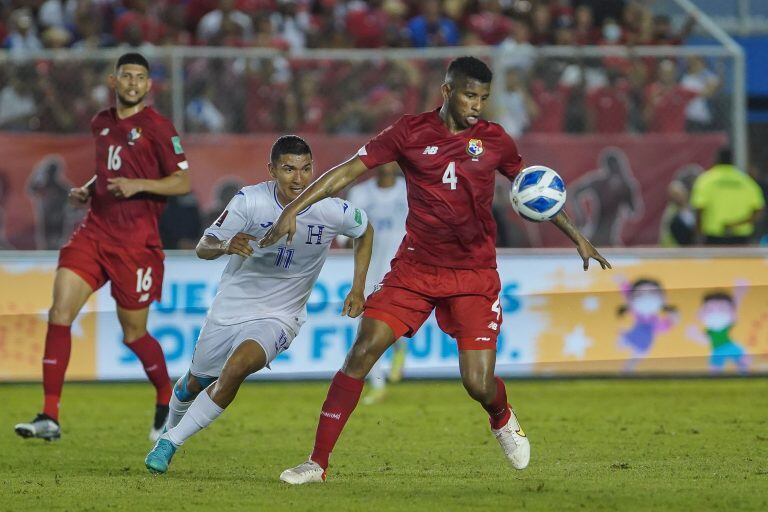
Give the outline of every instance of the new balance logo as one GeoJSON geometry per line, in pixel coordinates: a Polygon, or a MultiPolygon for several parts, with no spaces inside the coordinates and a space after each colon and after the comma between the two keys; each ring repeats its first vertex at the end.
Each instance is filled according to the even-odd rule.
{"type": "Polygon", "coordinates": [[[489,337],[477,337],[476,336],[475,341],[491,341],[491,338],[489,337]]]}
{"type": "Polygon", "coordinates": [[[149,298],[149,293],[143,293],[139,298],[138,302],[144,302],[148,300],[149,298]]]}
{"type": "Polygon", "coordinates": [[[339,413],[329,413],[325,411],[321,411],[321,416],[324,416],[328,418],[336,420],[340,420],[341,418],[341,414],[339,413]]]}
{"type": "Polygon", "coordinates": [[[496,331],[498,329],[498,325],[496,322],[492,321],[488,324],[488,326],[487,327],[492,330],[496,331]]]}
{"type": "Polygon", "coordinates": [[[427,146],[423,152],[423,155],[433,155],[437,154],[438,150],[438,146],[427,146]]]}
{"type": "Polygon", "coordinates": [[[43,359],[42,362],[46,365],[56,365],[58,362],[58,360],[56,359],[43,359]]]}
{"type": "Polygon", "coordinates": [[[105,128],[101,130],[100,135],[102,136],[106,136],[109,132],[110,131],[109,128],[105,128]]]}

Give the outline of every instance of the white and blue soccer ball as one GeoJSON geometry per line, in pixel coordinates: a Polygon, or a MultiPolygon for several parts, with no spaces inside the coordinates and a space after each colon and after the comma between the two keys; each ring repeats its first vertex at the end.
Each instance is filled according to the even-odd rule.
{"type": "Polygon", "coordinates": [[[540,222],[549,220],[561,211],[566,201],[566,190],[564,181],[555,170],[544,166],[536,165],[524,169],[517,175],[512,185],[510,197],[514,210],[525,219],[536,222],[540,222]]]}

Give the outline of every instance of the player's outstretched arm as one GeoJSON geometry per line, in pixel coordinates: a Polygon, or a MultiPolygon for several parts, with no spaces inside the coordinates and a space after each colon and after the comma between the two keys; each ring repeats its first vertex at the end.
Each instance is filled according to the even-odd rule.
{"type": "Polygon", "coordinates": [[[603,269],[612,268],[610,264],[580,232],[572,223],[563,209],[550,221],[556,226],[572,240],[577,247],[577,250],[583,261],[583,267],[585,271],[588,269],[590,258],[598,261],[603,269]]]}
{"type": "Polygon", "coordinates": [[[359,316],[362,312],[365,299],[364,291],[366,278],[372,253],[374,234],[374,230],[369,221],[365,232],[362,236],[354,240],[353,244],[354,254],[354,272],[352,286],[350,291],[345,299],[342,311],[342,316],[346,315],[353,318],[359,316]]]}
{"type": "Polygon", "coordinates": [[[164,196],[184,195],[191,191],[191,182],[188,171],[184,170],[179,170],[168,176],[158,179],[133,179],[121,177],[108,179],[108,184],[107,189],[115,196],[121,198],[128,198],[139,193],[149,193],[164,196]]]}
{"type": "Polygon", "coordinates": [[[204,235],[197,244],[196,251],[197,256],[202,259],[211,260],[215,259],[225,254],[235,254],[247,258],[253,254],[253,249],[250,245],[249,241],[256,241],[257,238],[247,233],[239,232],[230,239],[225,241],[220,240],[214,236],[210,235],[204,235]]]}
{"type": "Polygon", "coordinates": [[[325,198],[334,196],[368,170],[368,169],[357,155],[350,159],[326,172],[308,187],[293,201],[285,208],[278,219],[266,233],[264,237],[259,243],[260,248],[272,245],[287,235],[287,243],[290,244],[296,229],[295,218],[298,212],[315,203],[325,198]]]}

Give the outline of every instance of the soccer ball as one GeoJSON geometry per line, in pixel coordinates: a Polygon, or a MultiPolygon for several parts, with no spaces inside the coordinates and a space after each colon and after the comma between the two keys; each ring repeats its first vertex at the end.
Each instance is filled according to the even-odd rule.
{"type": "Polygon", "coordinates": [[[517,176],[513,182],[510,197],[514,210],[525,219],[536,222],[540,222],[550,220],[562,210],[566,200],[566,191],[563,179],[553,169],[543,166],[537,165],[523,169],[517,176]]]}

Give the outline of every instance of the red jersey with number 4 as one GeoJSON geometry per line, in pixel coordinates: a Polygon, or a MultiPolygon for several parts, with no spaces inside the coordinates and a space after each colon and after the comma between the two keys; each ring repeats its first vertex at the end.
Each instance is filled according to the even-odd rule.
{"type": "Polygon", "coordinates": [[[158,229],[158,220],[165,206],[166,197],[145,193],[137,194],[129,198],[117,198],[107,190],[109,178],[123,177],[133,179],[161,179],[180,170],[186,170],[188,166],[179,137],[172,123],[151,107],[147,107],[138,113],[125,119],[119,119],[114,108],[102,111],[92,119],[91,128],[95,141],[96,177],[95,190],[92,195],[90,209],[81,227],[84,234],[101,241],[126,246],[161,247],[158,229]]]}
{"type": "Polygon", "coordinates": [[[496,268],[496,225],[491,213],[496,169],[512,180],[521,168],[522,160],[514,142],[500,125],[482,120],[462,132],[454,134],[449,131],[436,110],[418,115],[406,115],[372,139],[358,151],[358,156],[369,169],[395,160],[404,172],[407,185],[409,210],[406,222],[406,235],[397,254],[398,258],[409,259],[437,266],[456,268],[496,268]]]}

